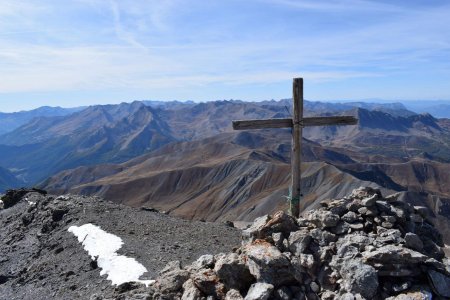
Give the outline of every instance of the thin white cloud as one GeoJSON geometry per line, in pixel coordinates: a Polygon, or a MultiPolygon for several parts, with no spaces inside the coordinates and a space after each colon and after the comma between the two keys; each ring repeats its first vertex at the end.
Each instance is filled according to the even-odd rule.
{"type": "MultiPolygon", "coordinates": [[[[361,78],[375,78],[391,74],[410,73],[417,64],[428,65],[437,71],[446,72],[449,68],[448,60],[438,61],[435,57],[448,55],[450,47],[450,24],[447,20],[450,13],[450,5],[418,10],[414,7],[407,9],[372,1],[252,0],[259,5],[276,5],[314,11],[318,13],[329,12],[345,13],[350,18],[361,13],[388,12],[383,18],[346,26],[336,29],[331,26],[312,33],[301,27],[309,23],[302,20],[303,14],[299,17],[299,25],[283,27],[283,22],[259,29],[259,25],[265,25],[264,21],[248,13],[229,21],[208,15],[203,15],[209,26],[200,26],[197,19],[184,19],[186,11],[195,11],[195,4],[181,1],[124,1],[83,0],[69,1],[63,5],[53,3],[58,9],[51,7],[50,2],[42,1],[37,8],[32,1],[5,1],[0,7],[0,93],[13,93],[39,91],[62,91],[124,88],[139,88],[204,87],[212,84],[235,85],[267,84],[286,80],[301,75],[315,82],[325,82],[361,78]],[[51,10],[73,18],[77,9],[92,14],[82,30],[77,28],[77,24],[56,28],[57,20],[42,23],[43,16],[49,16],[51,10]],[[27,22],[13,26],[1,27],[8,21],[5,17],[26,18],[27,22]],[[33,39],[15,37],[11,32],[34,33],[33,39]],[[238,30],[234,29],[233,22],[238,24],[238,30]]],[[[325,26],[314,18],[309,21],[318,23],[311,28],[325,26]]]]}

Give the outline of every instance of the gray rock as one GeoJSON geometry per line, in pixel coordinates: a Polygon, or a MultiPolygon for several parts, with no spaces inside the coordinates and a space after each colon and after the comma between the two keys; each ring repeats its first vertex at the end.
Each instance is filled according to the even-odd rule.
{"type": "Polygon", "coordinates": [[[250,287],[250,288],[245,298],[245,300],[268,300],[271,295],[274,288],[275,287],[271,284],[259,282],[254,284],[250,287]]]}
{"type": "Polygon", "coordinates": [[[214,271],[217,273],[220,279],[225,285],[229,289],[235,289],[240,291],[248,288],[254,279],[242,258],[235,253],[230,253],[232,254],[225,255],[218,259],[215,265],[214,271]]]}
{"type": "Polygon", "coordinates": [[[343,285],[346,291],[356,294],[358,293],[362,295],[365,299],[373,299],[377,292],[378,286],[378,278],[377,271],[372,266],[365,264],[358,260],[350,260],[345,263],[340,271],[341,275],[344,280],[343,285]]]}
{"type": "Polygon", "coordinates": [[[429,216],[430,212],[428,208],[423,206],[414,206],[414,211],[420,215],[425,219],[429,216]]]}
{"type": "Polygon", "coordinates": [[[310,243],[312,239],[310,232],[307,228],[300,228],[299,230],[291,233],[288,240],[289,244],[289,249],[294,255],[298,255],[302,253],[306,250],[310,243]]]}
{"type": "Polygon", "coordinates": [[[256,277],[257,281],[261,281],[272,284],[276,286],[279,286],[291,283],[295,281],[294,275],[292,273],[292,267],[288,258],[284,255],[274,246],[267,242],[260,240],[256,240],[256,241],[244,247],[244,253],[248,256],[247,265],[251,274],[256,277]]]}
{"type": "Polygon", "coordinates": [[[363,230],[364,228],[364,224],[360,222],[355,223],[349,224],[349,227],[354,230],[363,230]]]}
{"type": "Polygon", "coordinates": [[[374,251],[370,252],[366,251],[362,253],[364,261],[370,264],[384,264],[388,265],[393,264],[401,264],[405,265],[410,264],[415,264],[424,262],[428,257],[420,253],[404,247],[395,245],[387,245],[382,247],[381,247],[374,251]]]}
{"type": "Polygon", "coordinates": [[[389,201],[397,201],[399,197],[400,197],[402,193],[401,192],[397,192],[397,193],[392,194],[385,197],[384,196],[384,200],[389,201]]]}
{"type": "Polygon", "coordinates": [[[340,219],[339,215],[331,213],[332,212],[324,212],[321,216],[321,220],[323,227],[333,227],[337,225],[340,219]]]}
{"type": "Polygon", "coordinates": [[[386,221],[381,223],[382,227],[389,229],[393,228],[394,227],[394,223],[393,223],[386,221]]]}
{"type": "Polygon", "coordinates": [[[336,214],[340,216],[344,215],[347,211],[348,211],[346,207],[347,203],[347,200],[342,199],[340,200],[334,200],[329,203],[328,204],[328,208],[331,213],[336,214]]]}
{"type": "Polygon", "coordinates": [[[357,256],[360,253],[357,247],[356,247],[352,244],[349,242],[347,242],[338,247],[337,256],[341,258],[353,258],[357,256]]]}
{"type": "Polygon", "coordinates": [[[325,230],[322,230],[317,228],[310,231],[311,237],[321,246],[325,246],[331,243],[331,242],[335,242],[337,240],[337,236],[336,235],[325,230]]]}
{"type": "Polygon", "coordinates": [[[313,282],[310,283],[310,287],[313,292],[317,294],[318,293],[320,292],[320,287],[317,283],[313,281],[313,282]]]}
{"type": "Polygon", "coordinates": [[[244,241],[246,242],[250,242],[254,240],[254,239],[261,238],[260,236],[261,232],[265,225],[270,219],[270,215],[265,215],[258,218],[256,218],[250,227],[242,232],[242,236],[244,241]]]}
{"type": "Polygon", "coordinates": [[[369,197],[376,194],[378,197],[382,197],[380,190],[369,187],[360,187],[354,190],[353,190],[350,196],[350,198],[354,198],[361,199],[369,197]]]}
{"type": "Polygon", "coordinates": [[[283,233],[286,236],[288,236],[290,232],[295,231],[299,228],[295,219],[295,218],[287,214],[286,212],[282,211],[277,211],[272,217],[266,224],[263,229],[264,230],[266,235],[274,233],[279,232],[283,233]]]}
{"type": "Polygon", "coordinates": [[[355,298],[353,294],[351,293],[344,293],[343,295],[339,296],[338,300],[355,300],[355,298]]]}
{"type": "Polygon", "coordinates": [[[240,293],[239,291],[232,289],[228,291],[225,297],[225,300],[244,300],[244,299],[240,293]]]}
{"type": "Polygon", "coordinates": [[[341,221],[334,227],[333,228],[332,227],[330,231],[335,234],[341,235],[342,234],[348,233],[348,232],[350,228],[348,223],[341,221]]]}
{"type": "Polygon", "coordinates": [[[283,233],[279,232],[272,234],[272,238],[275,245],[276,246],[280,249],[283,249],[284,247],[284,243],[283,245],[284,239],[283,233]]]}
{"type": "Polygon", "coordinates": [[[324,300],[332,300],[336,299],[336,294],[334,292],[330,291],[324,291],[321,296],[321,299],[324,300]]]}
{"type": "Polygon", "coordinates": [[[280,300],[290,300],[293,298],[293,294],[289,288],[285,286],[283,286],[275,291],[274,294],[275,299],[280,300]]]}
{"type": "Polygon", "coordinates": [[[417,214],[411,214],[410,217],[411,221],[413,221],[415,223],[422,223],[423,221],[423,217],[421,215],[417,214]]]}
{"type": "Polygon", "coordinates": [[[421,251],[422,251],[424,246],[422,241],[418,235],[408,232],[410,233],[406,233],[404,238],[405,242],[405,246],[414,250],[421,251]]]}
{"type": "Polygon", "coordinates": [[[191,276],[193,282],[198,289],[204,294],[208,296],[213,296],[216,298],[224,299],[226,293],[226,289],[223,283],[219,279],[216,273],[211,269],[202,269],[197,272],[191,276]]]}
{"type": "Polygon", "coordinates": [[[182,300],[200,300],[204,298],[202,295],[202,294],[198,288],[195,285],[192,279],[188,279],[183,285],[183,293],[181,299],[182,300]]]}
{"type": "Polygon", "coordinates": [[[181,269],[181,265],[179,261],[172,261],[167,264],[165,268],[160,272],[160,276],[156,279],[155,286],[164,294],[180,291],[184,283],[189,277],[189,272],[185,270],[181,269]]]}
{"type": "Polygon", "coordinates": [[[362,199],[361,204],[366,207],[369,207],[375,205],[376,201],[378,198],[378,194],[375,194],[369,197],[365,197],[367,198],[362,199]]]}
{"type": "Polygon", "coordinates": [[[213,255],[212,255],[206,254],[208,255],[203,255],[201,256],[193,263],[191,265],[192,268],[198,270],[204,268],[209,268],[214,267],[214,264],[215,260],[213,255]]]}
{"type": "Polygon", "coordinates": [[[439,272],[433,270],[429,270],[428,272],[428,276],[430,280],[431,286],[432,286],[434,291],[440,296],[446,298],[450,298],[450,277],[439,272]]]}
{"type": "Polygon", "coordinates": [[[359,219],[358,215],[354,212],[353,211],[349,211],[349,212],[342,216],[341,219],[346,222],[348,223],[352,223],[357,221],[359,219]]]}
{"type": "Polygon", "coordinates": [[[432,300],[433,298],[432,294],[429,292],[430,291],[417,289],[413,291],[410,291],[400,294],[395,297],[392,297],[385,299],[388,300],[432,300]]]}

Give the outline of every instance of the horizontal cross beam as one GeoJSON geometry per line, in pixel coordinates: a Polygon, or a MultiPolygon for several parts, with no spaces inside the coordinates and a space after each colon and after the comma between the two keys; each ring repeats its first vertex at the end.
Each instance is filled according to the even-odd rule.
{"type": "MultiPolygon", "coordinates": [[[[233,129],[236,130],[259,129],[276,128],[282,128],[293,127],[293,122],[291,118],[273,118],[275,119],[257,120],[242,120],[232,121],[233,129]]],[[[312,117],[304,118],[300,121],[300,125],[305,127],[310,126],[352,125],[357,124],[358,120],[352,116],[334,116],[332,117],[312,117]]]]}

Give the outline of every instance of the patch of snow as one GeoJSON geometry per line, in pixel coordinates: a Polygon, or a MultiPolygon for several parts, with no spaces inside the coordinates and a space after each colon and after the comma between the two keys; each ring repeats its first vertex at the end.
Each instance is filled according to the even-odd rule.
{"type": "Polygon", "coordinates": [[[154,280],[139,280],[139,277],[147,271],[147,269],[133,258],[128,257],[115,253],[120,249],[123,244],[123,240],[119,237],[104,231],[98,226],[89,223],[81,226],[72,226],[67,230],[77,236],[78,240],[89,254],[93,260],[97,258],[97,264],[102,270],[99,275],[103,275],[107,274],[107,279],[112,281],[112,284],[117,285],[127,282],[133,281],[142,283],[147,286],[154,283],[154,280]]]}
{"type": "Polygon", "coordinates": [[[0,201],[0,209],[3,209],[4,207],[4,203],[1,199],[0,201]]]}

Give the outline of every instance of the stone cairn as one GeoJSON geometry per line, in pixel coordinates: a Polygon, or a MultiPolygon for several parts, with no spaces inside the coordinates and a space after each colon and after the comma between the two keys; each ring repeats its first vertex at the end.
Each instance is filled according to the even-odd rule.
{"type": "Polygon", "coordinates": [[[204,255],[190,265],[182,268],[179,262],[171,262],[161,272],[154,285],[148,288],[129,283],[116,288],[117,299],[224,299],[228,300],[285,299],[322,299],[326,300],[379,299],[403,300],[412,299],[450,299],[450,274],[448,260],[444,258],[442,237],[428,220],[429,210],[424,207],[415,207],[397,200],[399,193],[383,198],[379,190],[370,188],[358,188],[350,196],[342,199],[322,202],[320,208],[306,212],[303,217],[296,219],[281,211],[271,216],[266,215],[255,220],[249,228],[243,231],[243,245],[230,254],[204,255]]]}

